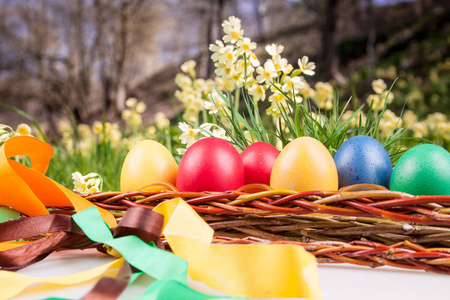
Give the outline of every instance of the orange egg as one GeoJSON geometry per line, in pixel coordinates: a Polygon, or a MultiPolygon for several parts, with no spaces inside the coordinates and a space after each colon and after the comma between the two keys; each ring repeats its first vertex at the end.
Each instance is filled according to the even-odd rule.
{"type": "Polygon", "coordinates": [[[280,153],[276,160],[271,173],[270,186],[274,189],[284,189],[297,191],[301,192],[305,191],[322,190],[338,190],[338,178],[337,169],[332,156],[324,145],[316,139],[309,137],[299,137],[290,142],[280,153]]]}
{"type": "MultiPolygon", "coordinates": [[[[126,157],[123,164],[121,172],[120,186],[121,191],[131,191],[136,190],[148,185],[159,182],[169,183],[175,186],[178,166],[170,151],[164,145],[152,140],[143,140],[132,147],[126,157]]],[[[143,190],[160,190],[164,188],[163,186],[154,186],[143,190]]]]}

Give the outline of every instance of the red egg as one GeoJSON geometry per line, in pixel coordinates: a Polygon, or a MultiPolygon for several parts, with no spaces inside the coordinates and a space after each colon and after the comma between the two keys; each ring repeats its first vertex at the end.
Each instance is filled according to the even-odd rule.
{"type": "Polygon", "coordinates": [[[190,191],[194,192],[209,191],[220,191],[235,190],[243,185],[245,177],[243,164],[240,156],[236,149],[228,142],[219,138],[209,137],[200,140],[190,146],[182,158],[179,166],[176,181],[176,187],[181,191],[190,191]]]}
{"type": "Polygon", "coordinates": [[[280,152],[277,148],[270,144],[265,142],[256,142],[247,147],[241,154],[241,158],[243,162],[245,173],[245,184],[260,183],[269,185],[272,168],[280,152]]]}

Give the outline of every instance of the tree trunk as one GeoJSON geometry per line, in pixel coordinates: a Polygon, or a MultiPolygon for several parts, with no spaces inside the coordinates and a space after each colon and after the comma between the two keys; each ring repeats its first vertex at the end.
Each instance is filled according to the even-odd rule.
{"type": "Polygon", "coordinates": [[[374,11],[373,2],[372,0],[366,0],[368,17],[368,39],[366,47],[367,55],[367,65],[370,70],[374,70],[373,69],[375,65],[375,48],[376,36],[375,19],[375,15],[374,11]]]}
{"type": "Polygon", "coordinates": [[[329,80],[333,79],[340,85],[346,84],[346,79],[340,72],[338,66],[338,54],[336,44],[336,34],[337,16],[337,12],[338,0],[325,0],[325,14],[323,20],[322,26],[321,51],[320,62],[322,65],[322,71],[326,79],[329,80]]]}

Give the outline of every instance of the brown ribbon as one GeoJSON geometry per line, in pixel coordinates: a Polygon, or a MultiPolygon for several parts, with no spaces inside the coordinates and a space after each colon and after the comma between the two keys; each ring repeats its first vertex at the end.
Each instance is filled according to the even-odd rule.
{"type": "Polygon", "coordinates": [[[96,284],[81,300],[96,300],[100,299],[105,300],[113,300],[118,298],[128,285],[132,271],[131,266],[125,261],[119,270],[118,274],[115,278],[107,277],[102,277],[96,284]]]}
{"type": "MultiPolygon", "coordinates": [[[[0,223],[0,242],[10,241],[20,239],[38,238],[32,242],[15,248],[0,252],[0,266],[2,270],[8,270],[13,271],[18,270],[43,259],[55,250],[74,249],[82,249],[92,247],[97,247],[100,251],[104,252],[103,246],[90,240],[73,221],[71,216],[60,214],[52,214],[26,218],[0,223]]],[[[116,228],[112,229],[115,237],[130,235],[134,235],[140,238],[147,243],[153,241],[158,247],[163,248],[160,237],[164,219],[162,215],[149,209],[142,207],[133,207],[128,209],[126,213],[116,228]]]]}

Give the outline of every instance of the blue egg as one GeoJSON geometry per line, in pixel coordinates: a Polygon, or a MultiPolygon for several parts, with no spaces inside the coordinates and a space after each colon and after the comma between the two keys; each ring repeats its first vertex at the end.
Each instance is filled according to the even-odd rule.
{"type": "Polygon", "coordinates": [[[345,141],[337,151],[334,158],[338,173],[339,187],[364,183],[381,185],[389,188],[389,184],[392,171],[392,164],[389,155],[380,142],[373,138],[368,136],[356,136],[345,141]]]}

